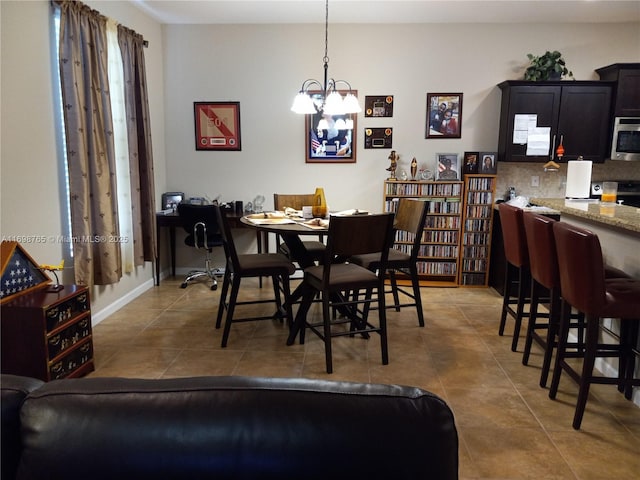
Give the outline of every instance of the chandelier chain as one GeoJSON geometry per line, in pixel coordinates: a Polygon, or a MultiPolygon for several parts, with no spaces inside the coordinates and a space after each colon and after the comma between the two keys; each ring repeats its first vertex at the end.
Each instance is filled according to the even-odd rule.
{"type": "Polygon", "coordinates": [[[329,62],[328,51],[328,0],[326,0],[325,9],[325,52],[324,56],[323,61],[325,64],[329,62]]]}

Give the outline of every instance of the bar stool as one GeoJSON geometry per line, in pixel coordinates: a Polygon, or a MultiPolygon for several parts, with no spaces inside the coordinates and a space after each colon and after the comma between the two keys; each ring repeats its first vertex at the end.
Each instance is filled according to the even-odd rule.
{"type": "Polygon", "coordinates": [[[516,351],[522,323],[522,319],[530,315],[524,312],[524,306],[528,298],[527,294],[530,283],[529,259],[526,236],[522,216],[524,210],[501,202],[498,207],[500,216],[506,261],[505,284],[502,311],[498,335],[503,336],[506,323],[507,314],[511,315],[515,321],[511,350],[516,351]],[[516,310],[511,306],[515,304],[516,310]],[[512,292],[516,289],[515,296],[512,292]]]}
{"type": "MultiPolygon", "coordinates": [[[[548,377],[554,348],[555,348],[562,302],[561,288],[553,226],[556,220],[546,216],[531,212],[523,212],[523,219],[527,240],[531,277],[530,314],[522,363],[527,366],[533,341],[539,344],[544,352],[544,356],[540,380],[540,386],[545,388],[548,377]],[[542,314],[537,313],[542,294],[548,294],[549,314],[542,314]],[[546,338],[539,334],[536,330],[546,330],[546,338]],[[539,317],[549,319],[546,323],[539,322],[539,317]]],[[[582,342],[584,331],[584,314],[579,312],[570,316],[572,322],[569,328],[578,328],[578,340],[582,342]]],[[[626,273],[618,269],[605,265],[605,278],[629,278],[626,273]]],[[[575,348],[582,348],[577,343],[575,348]]]]}
{"type": "Polygon", "coordinates": [[[605,279],[605,270],[599,238],[592,232],[561,221],[554,224],[553,228],[556,245],[562,295],[565,302],[562,310],[555,366],[549,396],[553,400],[556,396],[563,369],[580,385],[573,423],[574,430],[580,428],[591,384],[616,384],[627,399],[631,399],[633,386],[640,386],[640,378],[634,378],[635,352],[640,321],[640,280],[625,278],[605,279]],[[569,328],[568,310],[569,305],[586,315],[586,334],[584,355],[580,352],[567,352],[567,343],[569,328]],[[620,318],[620,338],[618,344],[605,343],[599,340],[600,318],[620,318]],[[618,378],[594,375],[595,358],[614,357],[619,359],[618,378]],[[581,374],[569,364],[565,359],[583,357],[581,374]]]}
{"type": "Polygon", "coordinates": [[[540,387],[546,386],[551,363],[556,334],[558,329],[561,303],[560,282],[557,260],[555,241],[553,234],[553,224],[557,221],[549,217],[530,212],[523,212],[523,222],[527,240],[528,253],[530,262],[531,285],[529,320],[522,362],[527,366],[533,341],[539,344],[544,351],[544,355],[540,379],[540,387]],[[542,294],[548,295],[549,302],[548,314],[538,314],[538,307],[542,294]],[[548,318],[546,323],[539,322],[539,317],[548,318]],[[537,330],[546,330],[546,335],[539,334],[537,330]]]}

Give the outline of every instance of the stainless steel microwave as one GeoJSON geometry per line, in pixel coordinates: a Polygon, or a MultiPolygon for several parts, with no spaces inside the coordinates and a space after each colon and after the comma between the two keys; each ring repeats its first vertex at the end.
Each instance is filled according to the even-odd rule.
{"type": "Polygon", "coordinates": [[[611,160],[640,161],[640,117],[616,117],[615,119],[612,143],[611,160]]]}

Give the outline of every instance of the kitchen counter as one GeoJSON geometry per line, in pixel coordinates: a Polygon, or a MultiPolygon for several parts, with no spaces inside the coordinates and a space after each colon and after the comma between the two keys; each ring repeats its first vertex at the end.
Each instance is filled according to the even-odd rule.
{"type": "Polygon", "coordinates": [[[562,198],[533,198],[529,200],[531,204],[550,208],[558,211],[561,215],[568,215],[606,226],[613,227],[620,229],[632,235],[640,236],[640,208],[632,207],[623,205],[607,206],[598,201],[567,200],[562,198]]]}

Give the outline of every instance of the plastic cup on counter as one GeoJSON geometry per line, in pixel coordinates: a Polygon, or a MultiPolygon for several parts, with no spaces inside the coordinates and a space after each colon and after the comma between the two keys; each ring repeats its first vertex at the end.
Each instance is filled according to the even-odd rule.
{"type": "Polygon", "coordinates": [[[611,204],[615,205],[617,199],[618,183],[616,182],[603,182],[602,189],[601,202],[607,204],[611,204]]]}

